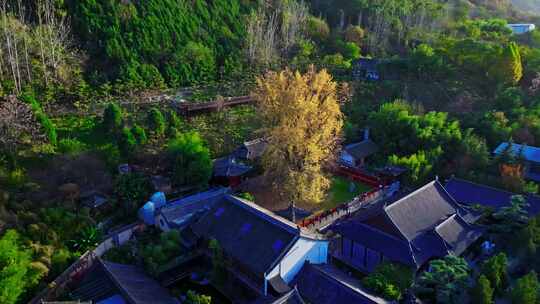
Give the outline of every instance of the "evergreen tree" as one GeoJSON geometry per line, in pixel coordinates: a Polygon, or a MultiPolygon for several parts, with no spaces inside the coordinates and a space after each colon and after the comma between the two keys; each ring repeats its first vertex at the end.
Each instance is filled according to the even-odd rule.
{"type": "Polygon", "coordinates": [[[111,132],[114,133],[121,129],[123,123],[122,112],[121,108],[115,103],[110,103],[106,108],[103,115],[102,124],[104,128],[107,132],[111,132]]]}
{"type": "Polygon", "coordinates": [[[160,110],[156,108],[152,108],[148,114],[148,121],[149,127],[152,132],[158,136],[160,136],[164,135],[166,128],[166,121],[163,115],[160,110]]]}
{"type": "Polygon", "coordinates": [[[174,178],[177,185],[185,186],[188,185],[202,188],[206,187],[210,179],[212,172],[212,163],[209,150],[205,145],[199,134],[195,132],[180,134],[178,137],[169,142],[168,147],[170,153],[172,157],[173,164],[174,178]]]}
{"type": "Polygon", "coordinates": [[[537,304],[539,299],[539,295],[540,285],[537,278],[537,274],[533,271],[528,274],[517,280],[515,285],[512,289],[511,294],[511,299],[513,304],[537,304]]]}
{"type": "Polygon", "coordinates": [[[492,304],[493,302],[493,296],[494,290],[491,286],[491,282],[487,279],[485,275],[481,275],[472,291],[472,297],[474,301],[474,303],[483,304],[492,304]]]}

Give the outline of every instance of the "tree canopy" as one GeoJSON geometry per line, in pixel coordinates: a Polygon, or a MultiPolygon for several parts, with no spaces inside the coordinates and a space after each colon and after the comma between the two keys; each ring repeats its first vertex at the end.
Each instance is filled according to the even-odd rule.
{"type": "Polygon", "coordinates": [[[336,84],[325,70],[318,72],[312,67],[307,73],[303,74],[286,69],[280,72],[269,72],[265,76],[258,78],[255,93],[265,125],[265,135],[268,139],[268,146],[263,157],[264,166],[267,174],[271,179],[279,192],[290,202],[298,202],[317,203],[322,200],[330,184],[322,171],[323,167],[332,157],[341,135],[342,115],[336,95],[336,84]]]}

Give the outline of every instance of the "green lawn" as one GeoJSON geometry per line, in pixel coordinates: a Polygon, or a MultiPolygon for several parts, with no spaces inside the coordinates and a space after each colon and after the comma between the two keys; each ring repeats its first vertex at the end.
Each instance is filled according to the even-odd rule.
{"type": "Polygon", "coordinates": [[[349,202],[355,197],[362,193],[368,192],[372,188],[366,184],[350,181],[350,180],[343,177],[333,177],[332,180],[332,184],[328,194],[328,196],[324,203],[320,206],[324,210],[331,209],[343,203],[349,202]],[[354,191],[349,191],[350,189],[351,182],[355,185],[354,191]]]}

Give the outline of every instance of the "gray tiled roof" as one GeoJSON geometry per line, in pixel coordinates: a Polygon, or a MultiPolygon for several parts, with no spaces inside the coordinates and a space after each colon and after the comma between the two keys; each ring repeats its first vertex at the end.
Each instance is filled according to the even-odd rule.
{"type": "Polygon", "coordinates": [[[323,266],[312,265],[309,263],[305,263],[294,282],[297,284],[301,296],[310,303],[325,304],[347,303],[364,304],[384,304],[390,302],[372,295],[366,291],[356,282],[342,274],[338,275],[338,271],[333,269],[331,265],[323,266]]]}
{"type": "Polygon", "coordinates": [[[369,211],[342,222],[335,223],[330,229],[349,239],[353,240],[367,247],[382,253],[386,257],[394,261],[417,267],[421,266],[431,258],[444,256],[451,252],[459,255],[481,236],[482,231],[468,222],[470,214],[461,208],[457,204],[438,181],[434,181],[383,208],[375,207],[369,211]]]}
{"type": "Polygon", "coordinates": [[[176,220],[202,212],[209,209],[227,193],[231,190],[227,188],[216,188],[203,192],[199,193],[175,200],[169,202],[158,211],[165,219],[169,224],[173,224],[176,220]]]}
{"type": "Polygon", "coordinates": [[[446,192],[442,186],[438,181],[434,181],[391,204],[385,208],[385,212],[389,219],[399,230],[407,240],[411,240],[420,234],[435,226],[450,216],[456,213],[457,206],[452,202],[453,200],[446,192]]]}
{"type": "Polygon", "coordinates": [[[233,156],[228,156],[214,160],[213,165],[213,175],[216,177],[234,177],[241,176],[247,173],[252,170],[252,167],[236,161],[233,156]]]}
{"type": "Polygon", "coordinates": [[[296,225],[254,204],[232,196],[227,195],[204,216],[191,226],[194,232],[198,236],[208,239],[216,239],[225,252],[240,263],[247,267],[254,273],[262,277],[275,263],[294,243],[298,239],[300,232],[296,225]]]}
{"type": "Polygon", "coordinates": [[[357,159],[361,159],[365,157],[369,156],[377,152],[378,151],[378,147],[372,140],[368,139],[361,142],[357,143],[350,144],[346,146],[345,146],[344,150],[351,155],[357,159]]]}
{"type": "Polygon", "coordinates": [[[435,228],[436,233],[446,242],[450,249],[454,254],[459,255],[464,252],[471,243],[475,241],[481,236],[482,232],[480,229],[471,229],[470,225],[457,215],[453,215],[435,228]]]}
{"type": "Polygon", "coordinates": [[[132,304],[145,304],[149,303],[158,304],[179,304],[179,301],[175,299],[169,294],[168,290],[164,288],[155,280],[147,276],[143,270],[135,266],[130,265],[126,265],[103,261],[101,261],[103,267],[117,287],[121,290],[123,295],[127,298],[128,302],[132,304]]]}

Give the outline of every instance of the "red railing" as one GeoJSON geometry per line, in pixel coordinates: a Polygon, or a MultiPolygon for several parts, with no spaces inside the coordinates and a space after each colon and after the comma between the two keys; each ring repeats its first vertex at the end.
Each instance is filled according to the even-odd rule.
{"type": "Polygon", "coordinates": [[[379,185],[385,185],[388,183],[379,177],[370,174],[360,169],[351,168],[343,166],[339,166],[335,171],[336,174],[343,176],[354,181],[361,182],[373,187],[379,187],[379,185]]]}
{"type": "Polygon", "coordinates": [[[362,194],[357,197],[350,202],[339,205],[339,206],[329,210],[327,210],[304,219],[297,224],[301,227],[307,227],[327,222],[330,218],[335,217],[356,211],[363,205],[371,201],[378,196],[382,195],[385,189],[378,187],[370,191],[362,194]]]}

